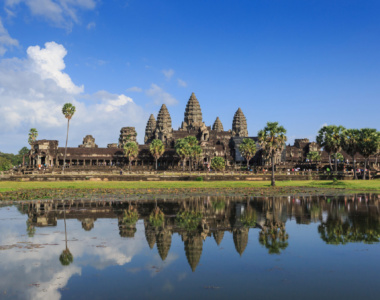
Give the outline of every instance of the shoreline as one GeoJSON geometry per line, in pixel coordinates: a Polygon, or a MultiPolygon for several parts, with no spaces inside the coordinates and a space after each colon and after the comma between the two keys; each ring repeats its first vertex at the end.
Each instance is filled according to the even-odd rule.
{"type": "Polygon", "coordinates": [[[315,195],[319,194],[328,195],[363,193],[380,193],[380,180],[363,181],[359,180],[355,181],[280,181],[276,182],[276,187],[271,187],[269,181],[210,181],[208,182],[200,181],[141,182],[112,182],[102,181],[98,182],[92,181],[50,182],[0,182],[0,201],[13,200],[32,200],[58,198],[67,199],[79,198],[86,199],[99,198],[99,200],[106,196],[113,196],[115,200],[145,198],[149,196],[154,198],[172,196],[178,197],[207,195],[220,196],[275,196],[298,195],[315,195]]]}

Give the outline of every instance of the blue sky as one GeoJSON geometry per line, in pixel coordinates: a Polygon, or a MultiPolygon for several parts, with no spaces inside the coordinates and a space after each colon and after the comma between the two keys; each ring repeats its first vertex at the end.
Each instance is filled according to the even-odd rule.
{"type": "Polygon", "coordinates": [[[65,140],[66,121],[59,110],[65,102],[73,102],[78,109],[70,125],[69,146],[77,146],[85,135],[92,134],[100,148],[117,141],[120,128],[124,126],[136,126],[139,142],[143,142],[145,125],[151,112],[156,115],[162,103],[166,103],[172,118],[174,130],[180,126],[186,104],[191,92],[195,92],[202,109],[204,121],[211,126],[218,115],[226,129],[231,129],[233,114],[240,106],[247,118],[249,135],[254,136],[269,121],[277,121],[287,129],[289,140],[306,137],[314,140],[317,132],[323,124],[336,124],[351,128],[371,127],[379,129],[380,93],[380,1],[320,0],[204,1],[82,0],[4,0],[0,9],[0,152],[16,152],[23,146],[27,146],[27,133],[32,126],[39,130],[39,138],[58,139],[62,147],[65,140]]]}

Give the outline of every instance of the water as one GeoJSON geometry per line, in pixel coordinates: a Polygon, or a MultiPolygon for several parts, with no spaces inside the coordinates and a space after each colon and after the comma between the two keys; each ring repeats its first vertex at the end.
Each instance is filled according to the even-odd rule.
{"type": "Polygon", "coordinates": [[[214,298],[219,299],[289,299],[302,298],[313,299],[334,298],[357,299],[378,299],[378,276],[380,269],[380,194],[332,197],[316,196],[266,198],[236,197],[200,197],[177,199],[164,199],[123,202],[109,200],[93,201],[33,201],[0,206],[0,299],[194,299],[214,298]],[[67,251],[65,235],[65,221],[67,237],[67,251]],[[156,211],[156,218],[149,217],[156,211]]]}

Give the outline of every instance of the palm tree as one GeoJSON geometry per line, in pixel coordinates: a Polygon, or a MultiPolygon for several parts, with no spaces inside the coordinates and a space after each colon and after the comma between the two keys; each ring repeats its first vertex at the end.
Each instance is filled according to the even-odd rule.
{"type": "Polygon", "coordinates": [[[251,158],[255,156],[256,152],[256,144],[253,140],[248,138],[244,138],[242,143],[239,146],[239,150],[242,156],[246,159],[247,163],[247,171],[249,167],[249,162],[251,158]]]}
{"type": "Polygon", "coordinates": [[[32,147],[32,145],[36,140],[38,136],[38,132],[36,128],[31,128],[28,135],[28,142],[32,147]]]}
{"type": "Polygon", "coordinates": [[[179,155],[183,162],[183,171],[185,171],[185,166],[186,160],[189,156],[190,158],[191,151],[190,147],[188,143],[185,139],[178,139],[175,144],[175,149],[177,154],[179,155]]]}
{"type": "Polygon", "coordinates": [[[342,137],[342,147],[344,151],[352,157],[352,161],[354,174],[354,179],[357,179],[357,176],[355,162],[355,156],[356,154],[359,150],[359,146],[360,130],[356,129],[347,129],[343,132],[342,137]]]}
{"type": "Polygon", "coordinates": [[[275,155],[281,153],[285,145],[287,139],[286,135],[286,130],[283,126],[279,126],[277,122],[267,122],[267,126],[262,130],[258,132],[259,143],[265,153],[271,157],[272,170],[272,174],[271,185],[275,187],[274,168],[274,163],[275,155]]]}
{"type": "Polygon", "coordinates": [[[326,152],[327,152],[329,161],[330,170],[332,169],[331,156],[330,156],[332,151],[328,142],[329,140],[330,130],[329,126],[324,126],[318,131],[318,135],[316,138],[317,143],[322,147],[323,147],[326,152]]]}
{"type": "Polygon", "coordinates": [[[124,153],[127,158],[128,156],[129,164],[129,172],[131,169],[131,162],[137,157],[139,152],[138,145],[134,142],[129,142],[124,145],[124,153]]]}
{"type": "Polygon", "coordinates": [[[343,131],[346,129],[342,126],[330,125],[329,126],[325,126],[320,129],[319,134],[317,137],[317,141],[320,145],[324,147],[325,151],[328,152],[329,156],[329,160],[330,166],[331,168],[331,163],[330,152],[334,153],[334,171],[337,172],[337,154],[341,151],[342,147],[342,141],[343,131]]]}
{"type": "Polygon", "coordinates": [[[366,178],[366,172],[367,162],[370,156],[376,154],[380,140],[380,134],[378,133],[376,129],[368,128],[362,128],[364,129],[360,129],[359,146],[359,150],[360,154],[364,157],[364,167],[363,180],[367,179],[366,178]]]}
{"type": "Polygon", "coordinates": [[[69,131],[69,122],[73,116],[76,110],[75,105],[74,107],[71,103],[67,103],[63,105],[62,112],[67,120],[68,120],[67,127],[67,133],[65,149],[63,165],[62,169],[62,173],[64,173],[65,164],[66,160],[67,150],[68,137],[69,131]]]}
{"type": "Polygon", "coordinates": [[[198,145],[198,141],[196,137],[192,136],[188,136],[183,139],[188,143],[189,149],[189,167],[190,173],[192,170],[192,158],[196,158],[195,159],[201,155],[202,151],[201,147],[198,145]]]}
{"type": "Polygon", "coordinates": [[[154,139],[151,144],[149,148],[150,152],[151,153],[155,160],[155,168],[157,171],[157,162],[160,157],[161,157],[165,150],[165,148],[161,140],[158,139],[154,139]]]}
{"type": "Polygon", "coordinates": [[[66,222],[65,203],[64,204],[64,218],[65,236],[65,250],[63,250],[59,258],[60,261],[63,266],[66,266],[73,262],[73,256],[68,248],[67,243],[67,235],[66,222]]]}
{"type": "MultiPolygon", "coordinates": [[[[28,135],[28,142],[31,146],[31,151],[33,148],[33,144],[36,140],[38,136],[38,132],[36,128],[31,128],[28,135]]],[[[31,164],[32,160],[31,162],[31,153],[29,157],[29,163],[27,164],[31,164]]]]}

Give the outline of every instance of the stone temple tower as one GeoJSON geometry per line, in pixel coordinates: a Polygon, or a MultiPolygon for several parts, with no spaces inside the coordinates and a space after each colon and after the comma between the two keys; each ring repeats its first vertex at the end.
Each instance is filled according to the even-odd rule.
{"type": "Polygon", "coordinates": [[[163,142],[167,142],[168,140],[172,138],[172,131],[173,133],[171,117],[168,110],[165,104],[163,104],[158,114],[157,119],[156,125],[155,138],[158,139],[162,140],[163,142]]]}
{"type": "Polygon", "coordinates": [[[218,132],[224,131],[222,123],[219,118],[220,117],[217,117],[213,125],[212,130],[214,130],[218,132]]]}
{"type": "Polygon", "coordinates": [[[154,135],[156,128],[156,120],[153,114],[151,114],[146,126],[145,132],[145,136],[144,140],[145,144],[149,143],[154,139],[154,135]]]}
{"type": "Polygon", "coordinates": [[[233,120],[232,129],[232,134],[233,136],[246,137],[248,136],[247,126],[247,122],[245,117],[240,107],[238,109],[235,113],[233,120]]]}
{"type": "Polygon", "coordinates": [[[184,121],[182,122],[181,129],[184,130],[188,130],[197,129],[203,126],[203,122],[201,108],[199,103],[194,93],[192,93],[187,103],[184,115],[184,121]]]}

